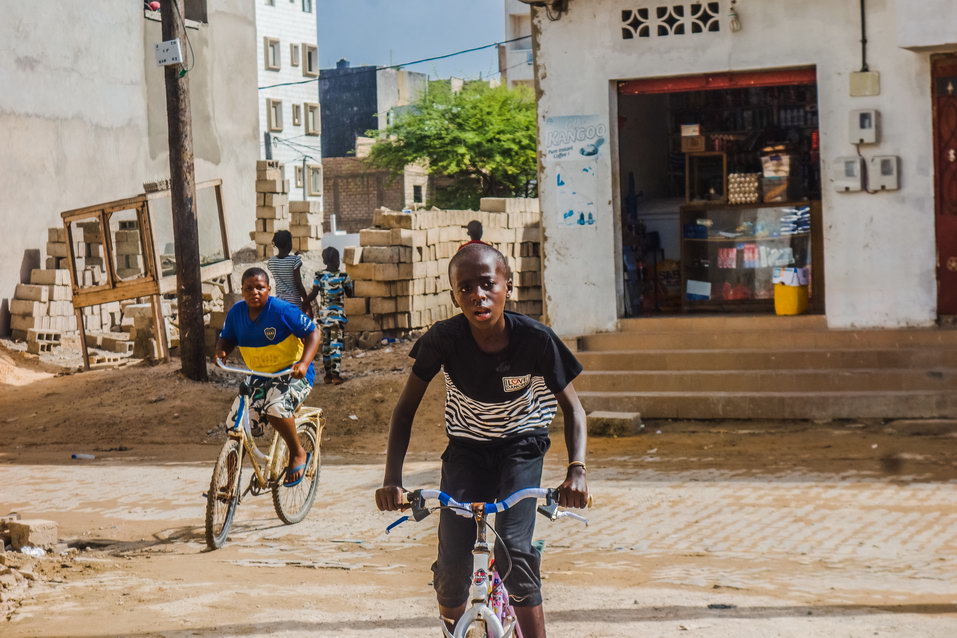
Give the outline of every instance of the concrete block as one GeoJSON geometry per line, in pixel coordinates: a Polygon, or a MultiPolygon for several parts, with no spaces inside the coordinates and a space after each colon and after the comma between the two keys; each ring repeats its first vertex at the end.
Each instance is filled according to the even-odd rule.
{"type": "Polygon", "coordinates": [[[292,213],[307,214],[322,214],[322,206],[320,200],[307,200],[305,201],[293,201],[289,202],[289,208],[292,213]]]}
{"type": "Polygon", "coordinates": [[[389,246],[393,245],[393,236],[391,230],[375,229],[361,229],[359,233],[360,237],[360,244],[363,246],[389,246]]]}
{"type": "Polygon", "coordinates": [[[640,413],[632,412],[593,411],[587,415],[587,427],[589,436],[608,436],[613,437],[635,435],[643,429],[640,413]]]}
{"type": "Polygon", "coordinates": [[[130,304],[125,307],[123,311],[125,316],[135,317],[141,317],[152,318],[152,304],[130,304]]]}
{"type": "Polygon", "coordinates": [[[49,285],[68,285],[71,283],[69,270],[63,269],[59,270],[31,269],[30,284],[49,285]]]}
{"type": "Polygon", "coordinates": [[[18,284],[15,289],[15,294],[14,296],[16,300],[24,300],[44,302],[49,301],[50,295],[50,287],[40,285],[22,284],[18,284]]]}
{"type": "Polygon", "coordinates": [[[482,212],[506,212],[507,202],[506,198],[481,198],[479,207],[482,212]]]}
{"type": "Polygon", "coordinates": [[[294,237],[293,240],[294,249],[303,252],[314,252],[322,250],[322,244],[321,239],[312,237],[294,237]]]}
{"type": "Polygon", "coordinates": [[[39,519],[26,519],[17,521],[9,521],[7,525],[10,535],[10,542],[14,549],[18,551],[26,546],[39,547],[45,549],[52,549],[58,543],[58,527],[55,521],[39,519]]]}

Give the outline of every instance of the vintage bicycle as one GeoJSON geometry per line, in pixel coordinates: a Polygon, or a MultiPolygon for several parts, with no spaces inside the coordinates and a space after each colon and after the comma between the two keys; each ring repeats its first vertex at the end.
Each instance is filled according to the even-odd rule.
{"type": "MultiPolygon", "coordinates": [[[[282,437],[274,430],[267,453],[260,449],[251,427],[248,406],[252,399],[252,388],[246,379],[240,384],[238,409],[232,423],[227,425],[228,438],[221,451],[213,471],[207,498],[205,533],[207,546],[211,549],[221,548],[226,542],[238,505],[247,494],[257,495],[270,491],[277,516],[286,524],[298,523],[305,518],[315,499],[320,471],[320,441],[325,422],[321,408],[313,407],[301,407],[296,414],[296,427],[302,444],[310,456],[302,481],[292,487],[283,486],[288,456],[288,449],[282,437]],[[245,491],[240,491],[243,458],[248,458],[253,472],[245,491]]],[[[273,373],[265,373],[228,366],[218,359],[217,364],[221,369],[238,374],[271,378],[279,378],[290,374],[291,368],[273,373]]]]}
{"type": "Polygon", "coordinates": [[[553,521],[566,517],[581,521],[587,526],[589,520],[577,514],[558,509],[558,489],[528,488],[517,491],[501,501],[490,503],[460,503],[440,490],[420,489],[406,493],[411,514],[403,516],[385,528],[387,533],[408,520],[421,521],[436,510],[447,509],[458,515],[476,520],[476,539],[473,549],[473,565],[468,606],[450,634],[443,621],[442,627],[445,638],[520,638],[521,634],[513,611],[508,603],[508,595],[503,582],[505,577],[500,577],[491,565],[492,548],[487,540],[488,525],[488,515],[501,513],[527,498],[544,499],[545,503],[537,508],[538,513],[553,521]],[[426,503],[429,499],[438,500],[439,506],[429,508],[426,503]]]}

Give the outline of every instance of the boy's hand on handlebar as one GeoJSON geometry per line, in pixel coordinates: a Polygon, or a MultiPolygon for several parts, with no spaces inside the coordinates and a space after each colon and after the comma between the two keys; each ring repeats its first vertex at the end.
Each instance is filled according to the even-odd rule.
{"type": "Polygon", "coordinates": [[[558,504],[563,507],[574,508],[585,508],[588,503],[589,495],[584,471],[577,467],[570,468],[565,480],[558,488],[559,493],[558,498],[558,504]]]}
{"type": "Polygon", "coordinates": [[[301,379],[305,377],[308,371],[309,362],[298,361],[292,366],[291,377],[297,379],[301,379]]]}
{"type": "Polygon", "coordinates": [[[228,355],[224,350],[219,350],[213,353],[212,362],[215,365],[218,361],[222,361],[224,364],[228,355]]]}
{"type": "Polygon", "coordinates": [[[375,497],[376,505],[380,511],[395,511],[408,508],[408,501],[405,495],[405,491],[401,486],[395,485],[386,485],[376,490],[375,497]]]}

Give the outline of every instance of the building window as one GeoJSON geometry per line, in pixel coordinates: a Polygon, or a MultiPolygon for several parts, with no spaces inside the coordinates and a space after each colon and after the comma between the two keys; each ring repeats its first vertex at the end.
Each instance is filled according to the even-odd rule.
{"type": "Polygon", "coordinates": [[[283,114],[282,101],[274,99],[267,99],[267,124],[269,131],[275,132],[279,132],[283,130],[283,114]]]}
{"type": "Polygon", "coordinates": [[[274,38],[264,37],[264,57],[265,69],[270,70],[279,70],[281,65],[280,43],[278,39],[274,38]]]}
{"type": "Polygon", "coordinates": [[[321,196],[323,192],[322,175],[322,169],[320,165],[307,165],[307,172],[308,176],[307,183],[307,194],[310,196],[321,196]]]}
{"type": "Polygon", "coordinates": [[[302,65],[303,75],[315,77],[319,75],[319,70],[318,51],[316,46],[306,43],[302,43],[302,65]]]}
{"type": "Polygon", "coordinates": [[[300,48],[298,44],[292,43],[290,46],[290,65],[295,67],[300,65],[300,48]]]}
{"type": "Polygon", "coordinates": [[[307,135],[318,136],[320,133],[320,105],[316,103],[305,103],[305,132],[307,135]]]}
{"type": "Polygon", "coordinates": [[[423,196],[423,187],[420,185],[413,185],[413,203],[424,203],[423,196]]]}
{"type": "Polygon", "coordinates": [[[301,112],[302,114],[301,105],[297,104],[292,104],[292,126],[301,126],[302,122],[301,112]]]}
{"type": "Polygon", "coordinates": [[[312,0],[302,0],[302,8],[303,12],[312,13],[313,9],[313,5],[312,0]]]}
{"type": "Polygon", "coordinates": [[[268,6],[275,6],[275,0],[265,0],[265,4],[268,6]]]}
{"type": "Polygon", "coordinates": [[[294,168],[294,182],[296,188],[304,188],[303,166],[297,164],[294,168]]]}

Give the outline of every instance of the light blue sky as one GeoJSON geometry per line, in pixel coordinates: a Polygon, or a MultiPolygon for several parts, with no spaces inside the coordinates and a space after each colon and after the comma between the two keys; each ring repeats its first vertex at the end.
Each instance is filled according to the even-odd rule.
{"type": "MultiPolygon", "coordinates": [[[[395,64],[446,54],[503,40],[505,28],[504,5],[503,0],[318,0],[316,4],[321,68],[333,67],[338,59],[347,58],[354,66],[395,64]]],[[[497,73],[497,54],[494,47],[486,50],[445,59],[406,67],[410,71],[424,72],[433,77],[462,77],[470,79],[497,73]]]]}

